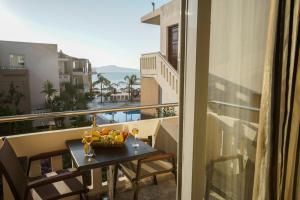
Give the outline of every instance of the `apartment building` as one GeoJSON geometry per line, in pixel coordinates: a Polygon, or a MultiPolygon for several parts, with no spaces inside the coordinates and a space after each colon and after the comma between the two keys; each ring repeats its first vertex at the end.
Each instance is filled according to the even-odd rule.
{"type": "MultiPolygon", "coordinates": [[[[179,48],[180,28],[180,0],[174,0],[141,17],[141,23],[156,25],[160,26],[160,51],[142,54],[140,61],[141,73],[141,105],[147,105],[165,103],[176,103],[179,99],[179,76],[180,66],[179,62],[180,54],[179,48]]],[[[154,110],[146,110],[142,112],[145,117],[148,115],[152,116],[157,112],[154,110]]]]}
{"type": "Polygon", "coordinates": [[[81,91],[85,93],[91,92],[92,86],[92,75],[91,64],[89,60],[84,58],[76,58],[68,55],[60,51],[58,54],[59,75],[59,79],[61,91],[65,90],[64,89],[64,83],[70,83],[75,86],[81,91]]]}
{"type": "Polygon", "coordinates": [[[40,92],[43,90],[43,82],[48,79],[59,92],[59,82],[57,46],[56,44],[34,43],[6,41],[0,41],[0,91],[3,93],[9,89],[9,86],[12,82],[24,96],[21,101],[20,106],[22,111],[26,113],[34,112],[44,108],[45,99],[45,95],[40,92]]]}
{"type": "MultiPolygon", "coordinates": [[[[245,27],[237,27],[239,17],[235,18],[235,21],[228,25],[228,19],[221,17],[231,13],[222,13],[222,8],[217,7],[213,11],[215,16],[212,20],[213,24],[211,27],[212,32],[211,36],[210,53],[214,59],[211,58],[209,72],[208,99],[211,106],[209,108],[213,107],[214,102],[224,102],[234,104],[239,104],[252,107],[259,107],[261,94],[262,76],[263,69],[262,64],[263,54],[259,51],[253,51],[253,49],[263,49],[265,42],[263,37],[257,40],[250,45],[245,44],[243,41],[250,33],[245,27]],[[230,28],[233,29],[239,28],[241,32],[237,32],[230,35],[225,35],[221,32],[230,28]],[[247,55],[258,57],[253,61],[248,58],[242,58],[243,51],[252,52],[247,55]],[[234,44],[248,47],[241,50],[233,46],[234,44]],[[241,59],[237,59],[234,63],[227,61],[236,57],[241,59]],[[248,85],[249,80],[255,80],[255,84],[248,85]],[[230,44],[231,40],[236,40],[236,43],[230,44]],[[251,69],[255,66],[255,70],[251,69]],[[239,78],[241,74],[242,78],[239,78]]],[[[174,0],[141,17],[141,22],[143,23],[160,26],[160,51],[142,54],[140,59],[141,75],[141,104],[148,105],[162,103],[171,103],[178,102],[179,96],[180,52],[179,48],[180,40],[180,0],[174,0]]],[[[147,114],[153,115],[156,111],[143,111],[147,114]]],[[[255,34],[256,29],[253,29],[251,33],[255,34]]],[[[263,12],[261,17],[266,18],[263,12]]],[[[261,21],[262,24],[266,24],[266,21],[261,21]]],[[[252,116],[257,119],[259,116],[252,116]]],[[[242,14],[238,12],[236,15],[242,14]]]]}

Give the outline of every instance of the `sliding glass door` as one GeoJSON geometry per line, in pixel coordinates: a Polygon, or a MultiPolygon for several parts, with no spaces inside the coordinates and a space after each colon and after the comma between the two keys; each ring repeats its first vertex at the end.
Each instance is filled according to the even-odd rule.
{"type": "Polygon", "coordinates": [[[262,92],[264,61],[268,23],[269,2],[257,0],[251,1],[227,1],[211,0],[211,7],[210,48],[209,53],[209,66],[207,103],[206,136],[206,199],[239,199],[243,200],[252,199],[252,193],[254,178],[254,174],[260,103],[262,92]]]}

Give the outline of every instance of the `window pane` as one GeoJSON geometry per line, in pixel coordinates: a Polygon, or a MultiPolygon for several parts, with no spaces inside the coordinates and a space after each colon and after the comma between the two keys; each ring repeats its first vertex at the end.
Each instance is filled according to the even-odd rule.
{"type": "Polygon", "coordinates": [[[24,66],[25,64],[25,59],[23,55],[15,55],[11,54],[10,57],[10,66],[13,67],[24,66]]]}
{"type": "Polygon", "coordinates": [[[214,199],[217,197],[221,197],[225,199],[252,199],[252,189],[253,185],[257,134],[262,84],[264,60],[265,46],[268,18],[268,3],[259,1],[240,1],[239,3],[235,1],[221,1],[213,0],[212,7],[210,57],[208,97],[207,128],[207,182],[206,195],[207,199],[214,199]]]}

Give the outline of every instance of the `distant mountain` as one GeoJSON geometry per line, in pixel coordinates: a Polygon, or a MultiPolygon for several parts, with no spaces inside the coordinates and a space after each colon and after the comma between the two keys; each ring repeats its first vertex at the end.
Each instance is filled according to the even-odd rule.
{"type": "Polygon", "coordinates": [[[102,73],[110,73],[114,72],[129,73],[137,73],[140,71],[137,69],[129,68],[113,65],[107,65],[109,66],[94,67],[92,68],[93,72],[102,73]]]}

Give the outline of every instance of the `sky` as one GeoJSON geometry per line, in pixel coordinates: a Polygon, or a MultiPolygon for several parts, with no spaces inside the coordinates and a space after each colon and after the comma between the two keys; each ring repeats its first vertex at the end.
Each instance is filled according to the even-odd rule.
{"type": "Polygon", "coordinates": [[[91,61],[93,67],[97,66],[114,65],[139,69],[139,58],[142,53],[158,51],[160,46],[159,37],[160,31],[157,25],[144,24],[140,22],[140,18],[152,10],[151,1],[155,2],[157,8],[170,0],[0,0],[0,40],[29,42],[50,43],[58,44],[58,49],[74,57],[87,58],[91,61]]]}

